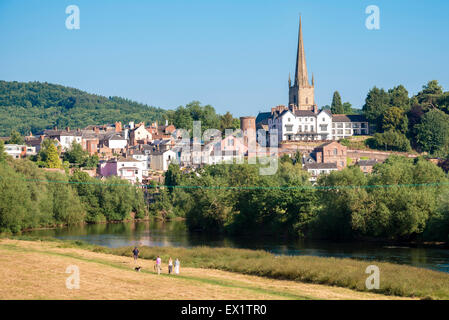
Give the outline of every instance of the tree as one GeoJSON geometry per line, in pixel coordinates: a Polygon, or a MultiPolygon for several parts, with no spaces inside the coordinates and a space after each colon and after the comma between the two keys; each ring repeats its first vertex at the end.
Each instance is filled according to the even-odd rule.
{"type": "Polygon", "coordinates": [[[408,96],[408,92],[404,86],[400,85],[388,90],[388,93],[390,97],[390,106],[392,106],[397,107],[401,109],[405,112],[408,112],[410,109],[411,103],[410,105],[410,100],[408,96]]]}
{"type": "Polygon", "coordinates": [[[10,136],[10,138],[8,142],[9,144],[13,144],[22,145],[24,144],[24,140],[20,133],[15,130],[12,130],[10,136]]]}
{"type": "Polygon", "coordinates": [[[366,142],[370,147],[375,149],[386,150],[407,152],[411,150],[410,142],[405,135],[401,133],[394,130],[390,130],[380,133],[375,133],[373,138],[367,139],[366,142]]]}
{"type": "Polygon", "coordinates": [[[4,142],[0,140],[0,162],[1,162],[5,161],[6,157],[6,154],[4,150],[5,150],[4,147],[4,142]]]}
{"type": "Polygon", "coordinates": [[[346,103],[343,103],[342,107],[344,115],[345,114],[351,114],[353,113],[352,108],[352,104],[348,102],[344,102],[346,103]]]}
{"type": "Polygon", "coordinates": [[[338,91],[335,91],[333,95],[333,97],[331,105],[331,112],[334,114],[340,114],[344,113],[343,105],[342,104],[341,97],[338,91]]]}
{"type": "Polygon", "coordinates": [[[382,132],[382,120],[384,112],[388,109],[390,100],[388,93],[384,89],[380,89],[375,87],[369,91],[363,107],[363,112],[366,117],[371,124],[374,124],[377,132],[382,132]]]}
{"type": "Polygon", "coordinates": [[[434,109],[424,114],[421,123],[415,126],[416,132],[416,141],[421,150],[437,155],[445,155],[448,153],[449,143],[449,116],[440,110],[434,109]]]}
{"type": "Polygon", "coordinates": [[[80,166],[78,167],[84,166],[85,162],[87,161],[88,155],[87,151],[83,150],[82,146],[78,143],[75,142],[77,141],[73,141],[70,149],[65,152],[64,155],[64,160],[69,162],[70,164],[74,164],[80,166]]]}
{"type": "Polygon", "coordinates": [[[62,168],[62,163],[58,153],[57,149],[53,143],[49,145],[47,149],[46,161],[45,162],[47,167],[50,168],[62,168]]]}
{"type": "Polygon", "coordinates": [[[405,114],[404,110],[398,107],[389,107],[385,112],[383,116],[382,123],[382,130],[385,131],[394,130],[404,134],[407,132],[408,126],[408,119],[405,114]]]}

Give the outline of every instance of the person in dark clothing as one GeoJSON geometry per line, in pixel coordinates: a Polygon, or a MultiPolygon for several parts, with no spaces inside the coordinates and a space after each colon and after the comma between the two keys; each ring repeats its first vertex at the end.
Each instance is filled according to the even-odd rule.
{"type": "Polygon", "coordinates": [[[137,247],[135,247],[132,252],[133,253],[134,261],[135,262],[137,262],[139,251],[137,247]]]}

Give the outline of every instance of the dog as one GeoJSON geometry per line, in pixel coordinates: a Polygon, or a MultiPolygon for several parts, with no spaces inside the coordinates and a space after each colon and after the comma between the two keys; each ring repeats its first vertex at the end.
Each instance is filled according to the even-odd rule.
{"type": "Polygon", "coordinates": [[[141,266],[136,267],[135,268],[134,267],[135,271],[140,272],[141,270],[141,266]]]}

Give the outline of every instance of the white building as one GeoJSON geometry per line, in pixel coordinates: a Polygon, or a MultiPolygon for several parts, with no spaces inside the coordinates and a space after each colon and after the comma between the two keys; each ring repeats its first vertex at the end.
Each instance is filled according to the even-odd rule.
{"type": "Polygon", "coordinates": [[[127,139],[118,134],[113,134],[106,138],[107,144],[107,146],[111,149],[125,149],[128,143],[127,139]]]}
{"type": "Polygon", "coordinates": [[[273,110],[271,114],[268,118],[268,131],[277,130],[278,134],[278,142],[287,141],[322,141],[337,140],[355,135],[369,135],[368,122],[362,115],[334,115],[328,110],[322,110],[317,113],[307,110],[300,110],[293,108],[289,109],[285,108],[284,110],[273,110]]]}
{"type": "Polygon", "coordinates": [[[311,175],[310,181],[315,182],[317,179],[319,175],[332,173],[330,172],[339,170],[338,169],[337,164],[335,163],[307,163],[304,165],[304,169],[308,171],[311,175]]]}
{"type": "Polygon", "coordinates": [[[34,147],[23,145],[11,144],[8,144],[4,145],[4,152],[9,155],[15,159],[18,159],[33,155],[36,155],[36,148],[34,147]]]}

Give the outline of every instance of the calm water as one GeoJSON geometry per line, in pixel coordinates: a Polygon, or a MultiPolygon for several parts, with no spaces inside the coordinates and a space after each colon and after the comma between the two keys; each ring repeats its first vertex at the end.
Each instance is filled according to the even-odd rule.
{"type": "Polygon", "coordinates": [[[292,255],[305,255],[335,257],[344,257],[360,259],[385,261],[422,267],[449,272],[449,250],[433,248],[420,248],[401,246],[385,246],[376,244],[356,243],[344,243],[297,241],[259,237],[248,237],[208,236],[196,233],[189,233],[183,221],[165,222],[151,221],[149,222],[141,222],[89,225],[48,230],[36,230],[28,233],[33,235],[50,236],[61,239],[82,240],[92,244],[110,247],[132,246],[136,245],[155,246],[190,247],[196,246],[227,247],[254,249],[263,249],[277,254],[292,255]]]}

